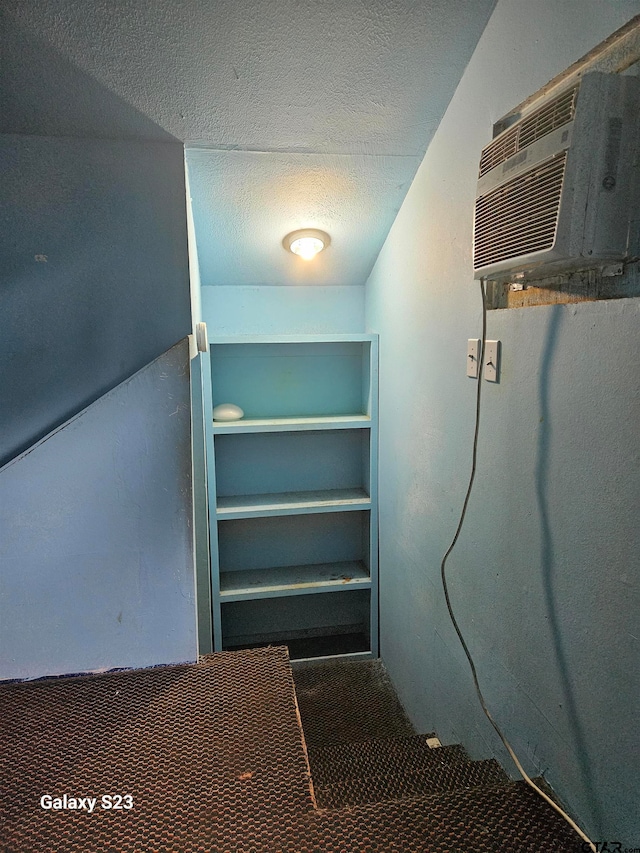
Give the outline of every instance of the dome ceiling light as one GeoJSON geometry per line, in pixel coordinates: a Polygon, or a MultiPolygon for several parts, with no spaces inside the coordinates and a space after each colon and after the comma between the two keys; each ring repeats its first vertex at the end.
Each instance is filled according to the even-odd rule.
{"type": "Polygon", "coordinates": [[[289,233],[283,240],[283,244],[284,248],[301,257],[305,260],[310,260],[331,243],[329,235],[325,232],[315,229],[302,229],[289,233]]]}

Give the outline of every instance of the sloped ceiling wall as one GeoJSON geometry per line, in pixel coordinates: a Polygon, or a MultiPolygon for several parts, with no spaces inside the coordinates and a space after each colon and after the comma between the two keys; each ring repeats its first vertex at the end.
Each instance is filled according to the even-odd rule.
{"type": "Polygon", "coordinates": [[[330,0],[320,3],[278,0],[239,3],[235,0],[122,0],[118,2],[71,0],[33,3],[5,0],[2,12],[6,105],[0,130],[13,133],[178,139],[198,149],[189,159],[203,284],[363,284],[434,132],[494,6],[496,0],[330,0]],[[328,229],[334,241],[323,262],[305,266],[286,255],[279,242],[288,231],[302,226],[328,229]]]}

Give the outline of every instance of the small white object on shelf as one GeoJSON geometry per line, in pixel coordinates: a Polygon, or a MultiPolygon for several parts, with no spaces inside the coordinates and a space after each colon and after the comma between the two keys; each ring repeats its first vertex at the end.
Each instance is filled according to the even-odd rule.
{"type": "Polygon", "coordinates": [[[213,421],[233,421],[242,419],[244,415],[244,411],[237,405],[230,403],[222,403],[213,408],[213,421]]]}

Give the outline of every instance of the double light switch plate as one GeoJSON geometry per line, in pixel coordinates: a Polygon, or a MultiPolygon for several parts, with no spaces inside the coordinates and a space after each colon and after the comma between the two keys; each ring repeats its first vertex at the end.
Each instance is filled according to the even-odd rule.
{"type": "MultiPolygon", "coordinates": [[[[500,341],[492,341],[486,340],[485,344],[483,374],[484,378],[488,381],[495,382],[499,382],[500,354],[500,341]]],[[[468,339],[466,372],[468,377],[477,379],[479,374],[479,369],[481,350],[481,339],[468,339]]]]}

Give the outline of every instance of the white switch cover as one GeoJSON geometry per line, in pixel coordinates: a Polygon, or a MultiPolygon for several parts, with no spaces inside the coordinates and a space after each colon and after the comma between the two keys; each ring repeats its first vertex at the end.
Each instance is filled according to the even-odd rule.
{"type": "Polygon", "coordinates": [[[491,341],[487,340],[485,343],[484,362],[483,374],[486,381],[499,382],[500,358],[500,341],[491,341]]]}
{"type": "Polygon", "coordinates": [[[481,341],[478,339],[468,339],[467,358],[467,366],[466,375],[471,378],[478,378],[479,370],[480,348],[481,341]]]}

